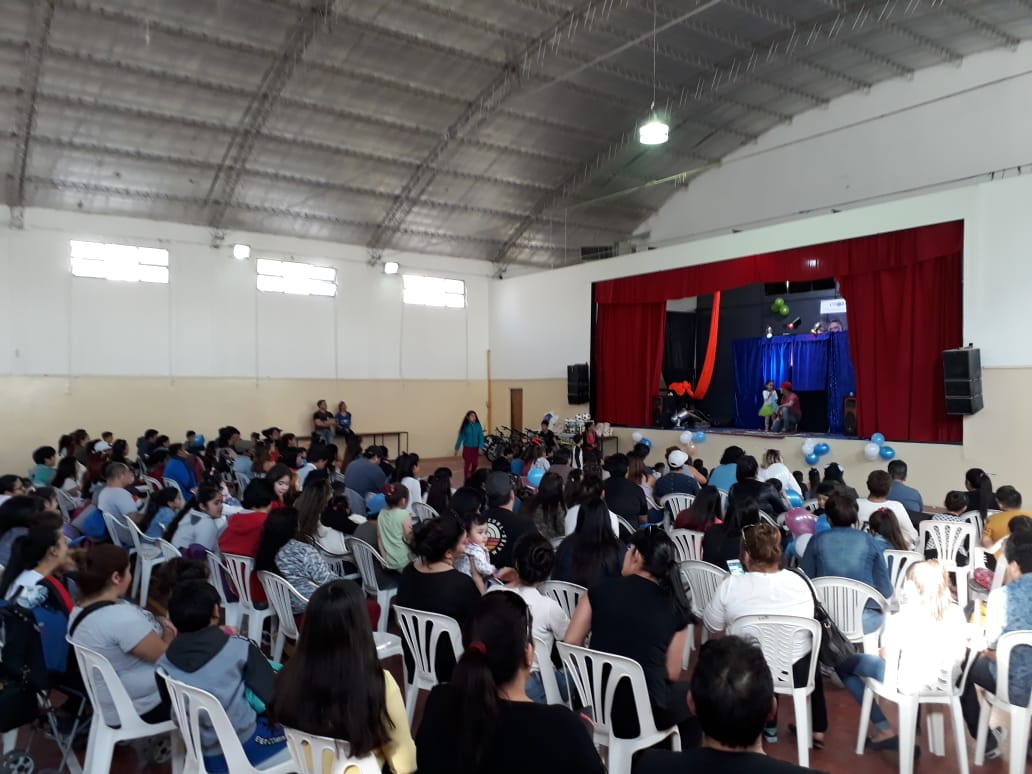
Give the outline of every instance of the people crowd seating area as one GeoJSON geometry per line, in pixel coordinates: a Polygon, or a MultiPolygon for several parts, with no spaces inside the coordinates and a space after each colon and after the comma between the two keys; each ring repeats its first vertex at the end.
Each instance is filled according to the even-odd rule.
{"type": "Polygon", "coordinates": [[[979,740],[975,760],[1012,755],[1011,771],[1024,770],[1029,729],[1009,739],[989,703],[1028,707],[1032,688],[1032,644],[1006,648],[1008,684],[1000,684],[995,647],[1006,635],[1032,635],[1032,521],[1015,486],[993,486],[981,468],[966,471],[964,491],[946,493],[942,512],[928,513],[901,459],[867,476],[867,497],[858,499],[835,462],[805,478],[772,449],[760,461],[732,445],[709,474],[691,450],[672,446],[650,467],[651,447],[638,442],[629,454],[572,454],[553,440],[525,458],[521,476],[505,456],[484,468],[484,435],[475,411],[464,414],[454,446],[463,459],[463,479],[447,467],[421,470],[419,455],[364,444],[343,401],[334,415],[318,401],[308,444],[273,425],[247,440],[228,424],[208,444],[192,430],[178,443],[152,427],[131,444],[78,430],[27,455],[27,476],[0,475],[0,618],[7,633],[47,617],[32,645],[3,646],[0,730],[13,731],[47,712],[58,728],[88,728],[90,743],[100,746],[95,730],[133,721],[164,734],[193,701],[209,700],[225,711],[225,722],[205,719],[171,748],[174,756],[193,749],[209,772],[233,771],[233,760],[287,772],[296,737],[345,741],[350,759],[395,772],[603,772],[631,774],[630,739],[660,748],[633,756],[634,772],[688,771],[787,772],[820,769],[828,733],[847,721],[827,711],[827,692],[846,690],[861,708],[859,754],[899,759],[903,772],[921,751],[944,752],[931,719],[927,736],[915,737],[916,720],[894,728],[883,711],[884,701],[898,701],[901,715],[931,700],[956,713],[957,757],[979,740]],[[950,550],[929,538],[924,522],[970,524],[950,550]],[[35,646],[48,665],[31,685],[15,679],[35,646]],[[798,761],[774,760],[763,753],[782,736],[798,741],[798,761]],[[96,690],[91,659],[110,665],[122,691],[96,690]],[[399,654],[403,685],[382,662],[399,654]],[[146,563],[153,577],[148,591],[134,581],[146,563]],[[909,550],[902,572],[889,562],[909,550]],[[286,646],[277,616],[287,616],[286,646]]]}

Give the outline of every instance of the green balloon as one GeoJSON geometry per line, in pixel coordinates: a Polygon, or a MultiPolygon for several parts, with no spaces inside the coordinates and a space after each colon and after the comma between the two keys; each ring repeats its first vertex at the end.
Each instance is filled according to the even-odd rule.
{"type": "Polygon", "coordinates": [[[780,311],[780,315],[783,317],[787,317],[790,313],[790,308],[786,305],[785,305],[781,307],[780,311]]]}
{"type": "Polygon", "coordinates": [[[780,312],[781,307],[776,303],[778,302],[773,302],[770,308],[772,313],[776,314],[780,312]]]}
{"type": "Polygon", "coordinates": [[[781,297],[777,297],[774,302],[775,306],[779,308],[785,306],[785,300],[781,297]]]}

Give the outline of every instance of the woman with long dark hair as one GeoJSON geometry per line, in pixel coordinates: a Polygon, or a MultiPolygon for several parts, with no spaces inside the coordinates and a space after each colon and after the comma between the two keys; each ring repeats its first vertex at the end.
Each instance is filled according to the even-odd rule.
{"type": "Polygon", "coordinates": [[[425,502],[439,514],[449,510],[452,493],[451,481],[452,473],[451,469],[447,467],[438,467],[428,481],[429,484],[425,502]]]}
{"type": "Polygon", "coordinates": [[[610,520],[610,513],[603,499],[597,498],[580,505],[577,526],[573,534],[565,538],[556,551],[553,579],[571,582],[590,588],[605,579],[619,577],[626,548],[614,534],[610,520]]]}
{"type": "Polygon", "coordinates": [[[407,509],[411,514],[413,502],[423,502],[422,488],[419,479],[419,455],[414,453],[404,453],[397,460],[393,481],[407,489],[407,509]]]}
{"type": "Polygon", "coordinates": [[[335,580],[320,587],[312,595],[294,654],[278,676],[270,714],[274,722],[303,732],[347,741],[353,758],[374,754],[381,766],[385,763],[394,774],[409,774],[416,770],[416,750],[412,739],[400,690],[393,677],[379,662],[363,596],[357,585],[349,581],[335,580]]]}
{"type": "Polygon", "coordinates": [[[977,510],[981,517],[983,525],[986,521],[988,509],[998,509],[998,504],[993,489],[991,480],[987,473],[981,468],[970,468],[965,475],[965,487],[968,499],[968,510],[977,510]]]}
{"type": "MultiPolygon", "coordinates": [[[[676,560],[676,548],[664,529],[654,525],[634,533],[623,562],[622,577],[608,579],[595,585],[580,599],[566,634],[566,642],[581,646],[590,632],[592,649],[631,658],[642,666],[656,724],[660,729],[678,724],[685,747],[698,742],[699,732],[691,720],[687,701],[688,683],[679,681],[688,625],[692,619],[676,560]]],[[[614,731],[619,736],[634,737],[638,732],[637,717],[628,684],[622,682],[617,688],[613,717],[614,731]]]]}
{"type": "MultiPolygon", "coordinates": [[[[46,578],[69,569],[68,541],[61,528],[62,519],[59,513],[43,512],[36,515],[26,533],[18,537],[13,544],[10,559],[0,580],[0,597],[11,600],[23,592],[29,592],[46,578]]],[[[66,608],[65,613],[70,612],[70,608],[66,608]]]]}
{"type": "MultiPolygon", "coordinates": [[[[293,507],[283,507],[270,513],[264,524],[255,561],[255,569],[267,571],[279,575],[296,589],[303,597],[308,598],[322,585],[338,578],[328,565],[325,558],[313,543],[298,539],[298,513],[293,507]]],[[[295,615],[304,614],[307,605],[291,597],[291,607],[295,615]]]]}
{"type": "Polygon", "coordinates": [[[143,517],[138,525],[141,532],[150,537],[160,538],[184,504],[180,490],[176,487],[165,487],[150,495],[143,517]]]}
{"type": "Polygon", "coordinates": [[[704,532],[711,526],[722,519],[720,491],[715,486],[705,485],[700,489],[691,506],[677,515],[674,524],[675,528],[704,532]]]}
{"type": "Polygon", "coordinates": [[[715,523],[706,530],[702,542],[702,560],[727,570],[727,560],[740,558],[741,536],[743,528],[760,523],[760,511],[758,502],[750,497],[736,500],[722,523],[715,523]]]}
{"type": "Polygon", "coordinates": [[[220,487],[213,484],[202,484],[195,495],[184,505],[164,530],[163,539],[180,549],[188,548],[193,545],[198,545],[209,551],[218,552],[218,539],[228,524],[222,515],[223,497],[220,487]]]}
{"type": "Polygon", "coordinates": [[[518,594],[499,592],[483,596],[463,629],[464,651],[449,683],[435,687],[429,696],[417,737],[418,762],[420,774],[523,774],[531,770],[539,774],[602,774],[605,769],[584,724],[565,706],[536,704],[527,697],[524,687],[534,661],[533,624],[528,606],[518,594]]]}
{"type": "Polygon", "coordinates": [[[297,495],[291,470],[284,463],[277,463],[266,473],[265,480],[272,485],[274,497],[271,509],[275,509],[284,505],[291,504],[297,495]]]}
{"type": "Polygon", "coordinates": [[[567,510],[564,498],[564,483],[562,477],[556,473],[548,472],[542,476],[537,492],[522,506],[521,516],[524,508],[526,515],[532,519],[538,532],[550,540],[561,538],[565,535],[564,521],[567,510]]]}
{"type": "Polygon", "coordinates": [[[461,447],[464,464],[464,480],[468,480],[477,469],[481,451],[484,447],[485,441],[484,430],[475,411],[470,410],[465,415],[459,428],[454,448],[456,455],[458,455],[461,447]]]}

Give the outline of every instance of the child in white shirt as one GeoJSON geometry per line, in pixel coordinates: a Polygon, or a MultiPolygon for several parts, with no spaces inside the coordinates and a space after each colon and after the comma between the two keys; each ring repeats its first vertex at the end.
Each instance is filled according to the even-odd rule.
{"type": "Polygon", "coordinates": [[[472,578],[479,591],[483,593],[486,586],[496,581],[495,577],[497,570],[491,563],[487,549],[488,530],[487,519],[483,514],[477,513],[468,516],[466,520],[467,540],[464,554],[456,559],[454,567],[472,578]]]}

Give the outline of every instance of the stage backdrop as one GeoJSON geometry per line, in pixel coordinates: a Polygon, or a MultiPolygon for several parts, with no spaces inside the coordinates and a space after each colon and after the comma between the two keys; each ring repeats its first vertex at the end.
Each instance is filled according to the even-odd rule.
{"type": "Polygon", "coordinates": [[[699,296],[754,283],[812,280],[835,276],[849,308],[849,342],[856,373],[859,435],[866,436],[878,431],[895,440],[961,442],[962,419],[945,415],[941,351],[962,345],[962,267],[963,221],[952,222],[595,283],[596,323],[593,351],[596,394],[595,416],[602,421],[635,426],[650,425],[651,398],[659,387],[667,300],[699,296]]]}
{"type": "MultiPolygon", "coordinates": [[[[843,332],[817,335],[806,334],[770,338],[739,339],[733,342],[733,366],[735,386],[735,415],[736,427],[746,429],[758,429],[763,427],[763,420],[758,414],[761,404],[762,386],[769,380],[777,386],[790,379],[796,392],[827,391],[827,428],[833,433],[843,433],[843,399],[856,391],[854,370],[850,356],[848,334],[843,332]]],[[[804,417],[808,416],[808,406],[802,404],[804,417]]]]}

